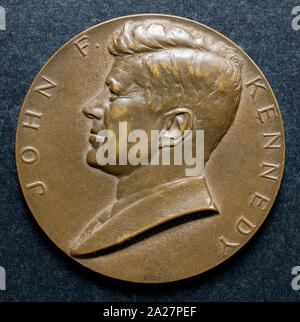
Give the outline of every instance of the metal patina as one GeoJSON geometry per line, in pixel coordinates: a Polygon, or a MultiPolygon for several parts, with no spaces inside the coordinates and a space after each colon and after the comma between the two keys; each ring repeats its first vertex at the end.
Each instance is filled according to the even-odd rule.
{"type": "MultiPolygon", "coordinates": [[[[273,204],[279,188],[283,171],[285,147],[283,126],[279,108],[269,84],[254,62],[234,43],[219,33],[204,25],[187,19],[166,15],[147,14],[122,17],[99,24],[83,32],[68,42],[52,56],[38,74],[26,96],[19,118],[16,140],[16,159],[20,183],[27,203],[40,226],[56,245],[77,262],[99,273],[122,280],[147,283],[169,282],[193,276],[208,270],[226,260],[236,252],[252,237],[263,222],[273,204]],[[187,176],[191,164],[179,164],[171,154],[179,145],[187,142],[187,134],[202,130],[204,134],[202,173],[187,176]],[[105,143],[98,140],[103,129],[117,137],[115,163],[100,165],[97,155],[105,143]],[[132,163],[120,156],[122,151],[130,154],[130,149],[137,158],[146,160],[159,159],[167,150],[171,155],[169,164],[132,163]],[[142,129],[149,140],[135,150],[137,142],[127,140],[127,133],[142,129]],[[151,133],[154,129],[159,133],[158,148],[154,153],[151,147],[151,133]],[[121,122],[127,126],[124,134],[118,129],[121,122]]],[[[191,143],[193,153],[197,153],[195,142],[192,136],[191,143]]]]}

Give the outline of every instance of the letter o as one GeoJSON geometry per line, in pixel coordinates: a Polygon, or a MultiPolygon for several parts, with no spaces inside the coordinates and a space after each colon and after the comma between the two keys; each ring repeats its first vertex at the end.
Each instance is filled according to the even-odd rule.
{"type": "Polygon", "coordinates": [[[20,152],[20,157],[23,163],[28,164],[32,164],[36,162],[39,158],[39,153],[37,149],[33,147],[24,147],[20,152]]]}

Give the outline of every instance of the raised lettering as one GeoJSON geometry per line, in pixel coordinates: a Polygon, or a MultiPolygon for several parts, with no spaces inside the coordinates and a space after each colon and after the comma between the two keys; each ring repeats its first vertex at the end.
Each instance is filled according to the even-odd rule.
{"type": "Polygon", "coordinates": [[[43,196],[45,195],[47,191],[47,187],[46,186],[43,182],[39,181],[38,181],[31,183],[26,185],[26,186],[28,190],[35,189],[39,195],[43,196]]]}
{"type": "Polygon", "coordinates": [[[229,242],[224,238],[226,237],[222,236],[219,239],[220,243],[221,241],[222,249],[222,256],[223,258],[226,254],[226,250],[229,248],[235,248],[239,246],[241,244],[239,243],[229,242]]]}
{"type": "Polygon", "coordinates": [[[23,163],[28,164],[32,164],[36,162],[39,158],[39,153],[37,149],[29,146],[30,147],[24,147],[20,152],[20,157],[23,163]]]}
{"type": "Polygon", "coordinates": [[[271,137],[271,139],[264,145],[264,149],[280,149],[281,147],[281,145],[279,144],[273,144],[280,138],[281,134],[282,133],[278,132],[276,133],[264,133],[263,136],[266,137],[271,137]]]}
{"type": "Polygon", "coordinates": [[[243,216],[241,216],[238,220],[236,224],[236,228],[239,233],[243,235],[247,235],[251,233],[256,226],[252,223],[246,218],[243,216]]]}
{"type": "Polygon", "coordinates": [[[51,94],[48,92],[49,90],[54,88],[58,85],[44,76],[42,76],[42,78],[45,82],[46,83],[36,88],[35,89],[34,91],[41,94],[49,99],[51,98],[51,94]]]}
{"type": "Polygon", "coordinates": [[[270,168],[260,174],[259,176],[264,178],[276,181],[278,180],[278,176],[275,176],[269,175],[278,169],[280,165],[278,164],[274,164],[263,162],[263,167],[268,167],[270,168]]]}
{"type": "Polygon", "coordinates": [[[35,112],[28,110],[25,111],[25,116],[27,116],[27,121],[23,121],[22,124],[23,128],[24,127],[30,128],[35,130],[39,130],[40,125],[38,123],[42,116],[42,113],[35,112]]]}
{"type": "Polygon", "coordinates": [[[262,210],[265,210],[267,207],[270,200],[269,198],[260,194],[256,192],[255,192],[250,202],[250,205],[257,207],[261,207],[262,210]]]}
{"type": "Polygon", "coordinates": [[[89,38],[85,35],[79,39],[74,42],[74,45],[78,50],[83,57],[86,57],[88,54],[88,49],[90,44],[89,42],[89,38]]]}
{"type": "Polygon", "coordinates": [[[265,85],[262,81],[260,76],[257,76],[256,78],[246,83],[245,82],[246,87],[252,87],[251,92],[250,90],[250,94],[252,98],[253,99],[254,99],[256,92],[259,87],[266,90],[267,89],[265,85]]]}
{"type": "Polygon", "coordinates": [[[266,122],[265,121],[262,115],[264,114],[267,116],[264,118],[269,120],[273,115],[273,119],[276,119],[278,117],[276,109],[274,105],[271,105],[266,107],[260,108],[257,109],[258,117],[258,118],[262,124],[266,122]]]}

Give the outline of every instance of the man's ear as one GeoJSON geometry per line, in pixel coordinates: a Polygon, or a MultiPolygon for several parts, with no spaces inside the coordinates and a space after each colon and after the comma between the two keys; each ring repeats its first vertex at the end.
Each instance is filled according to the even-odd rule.
{"type": "Polygon", "coordinates": [[[193,112],[189,108],[185,107],[176,108],[169,111],[164,114],[164,125],[160,135],[160,141],[159,146],[160,148],[167,147],[175,146],[185,138],[193,128],[194,118],[193,112]]]}

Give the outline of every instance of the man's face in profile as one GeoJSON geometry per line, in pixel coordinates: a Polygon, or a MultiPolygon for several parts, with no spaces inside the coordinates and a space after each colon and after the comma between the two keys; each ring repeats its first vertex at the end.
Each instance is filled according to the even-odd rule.
{"type": "Polygon", "coordinates": [[[114,61],[103,86],[91,103],[83,109],[84,116],[93,119],[90,138],[91,147],[87,155],[87,164],[101,169],[105,172],[119,177],[115,198],[110,205],[94,217],[85,230],[75,248],[75,255],[91,254],[100,250],[116,245],[158,225],[187,214],[197,213],[201,211],[219,213],[206,183],[204,165],[232,124],[239,104],[242,87],[241,78],[242,62],[231,48],[222,43],[180,27],[152,23],[136,25],[130,22],[116,32],[107,44],[107,48],[114,61]],[[132,154],[136,155],[138,162],[130,163],[132,154]],[[144,217],[141,209],[149,210],[144,217]],[[168,153],[169,157],[168,163],[164,158],[168,153]],[[126,131],[119,129],[126,124],[126,131]],[[197,134],[205,132],[205,138],[197,134]],[[133,140],[129,144],[129,134],[133,140]],[[187,176],[193,177],[188,181],[187,176]],[[108,148],[113,145],[112,151],[108,148]],[[193,165],[193,169],[188,168],[193,165]]]}
{"type": "MultiPolygon", "coordinates": [[[[170,41],[161,26],[154,26],[144,31],[135,39],[137,30],[131,30],[129,25],[129,31],[124,27],[123,36],[118,35],[113,45],[107,46],[114,59],[111,69],[105,80],[104,88],[96,96],[91,103],[86,106],[83,111],[86,116],[93,119],[90,140],[92,147],[88,153],[87,160],[88,164],[94,167],[100,167],[103,171],[118,176],[129,175],[139,167],[130,162],[132,154],[141,160],[146,160],[146,164],[153,160],[154,155],[151,155],[151,146],[157,147],[157,142],[151,142],[151,135],[153,130],[159,131],[159,148],[170,148],[185,140],[187,133],[192,130],[200,130],[205,131],[204,161],[208,160],[211,154],[229,128],[235,116],[239,102],[241,90],[240,72],[241,64],[233,54],[219,44],[209,50],[190,48],[181,48],[181,41],[193,40],[192,36],[183,31],[174,30],[170,33],[170,37],[178,32],[178,38],[179,48],[173,47],[164,49],[163,44],[170,41]],[[128,134],[132,135],[135,130],[143,131],[146,136],[147,143],[141,143],[143,149],[131,149],[140,141],[128,142],[128,134]],[[145,39],[146,43],[153,41],[153,50],[144,52],[145,45],[141,39],[145,39]],[[115,139],[115,148],[112,156],[107,149],[112,146],[110,138],[115,139]],[[120,130],[121,125],[126,125],[127,129],[120,130]],[[104,151],[104,163],[102,156],[104,150],[108,152],[106,157],[104,151]],[[106,133],[98,133],[106,129],[106,133]]],[[[196,147],[192,138],[192,146],[193,152],[198,151],[196,147]]],[[[160,156],[160,150],[156,150],[155,156],[160,156]]]]}
{"type": "MultiPolygon", "coordinates": [[[[117,165],[106,165],[101,167],[104,171],[116,175],[124,175],[129,174],[134,168],[127,161],[127,165],[118,165],[120,153],[125,152],[128,156],[128,152],[134,143],[130,143],[124,144],[127,140],[128,133],[137,129],[141,129],[146,132],[149,139],[151,136],[151,130],[161,129],[161,118],[158,117],[158,113],[154,111],[146,102],[143,88],[136,84],[131,73],[133,67],[131,62],[123,58],[116,58],[114,62],[105,82],[104,88],[97,96],[95,100],[89,105],[84,108],[83,113],[89,118],[93,118],[93,124],[91,130],[90,142],[93,148],[88,152],[87,159],[88,164],[95,167],[99,167],[96,158],[97,150],[102,143],[98,142],[96,136],[102,129],[110,130],[116,135],[116,161],[117,165]],[[126,137],[120,137],[119,126],[120,122],[127,122],[127,133],[126,137]]],[[[150,141],[148,151],[150,153],[150,141]]]]}

